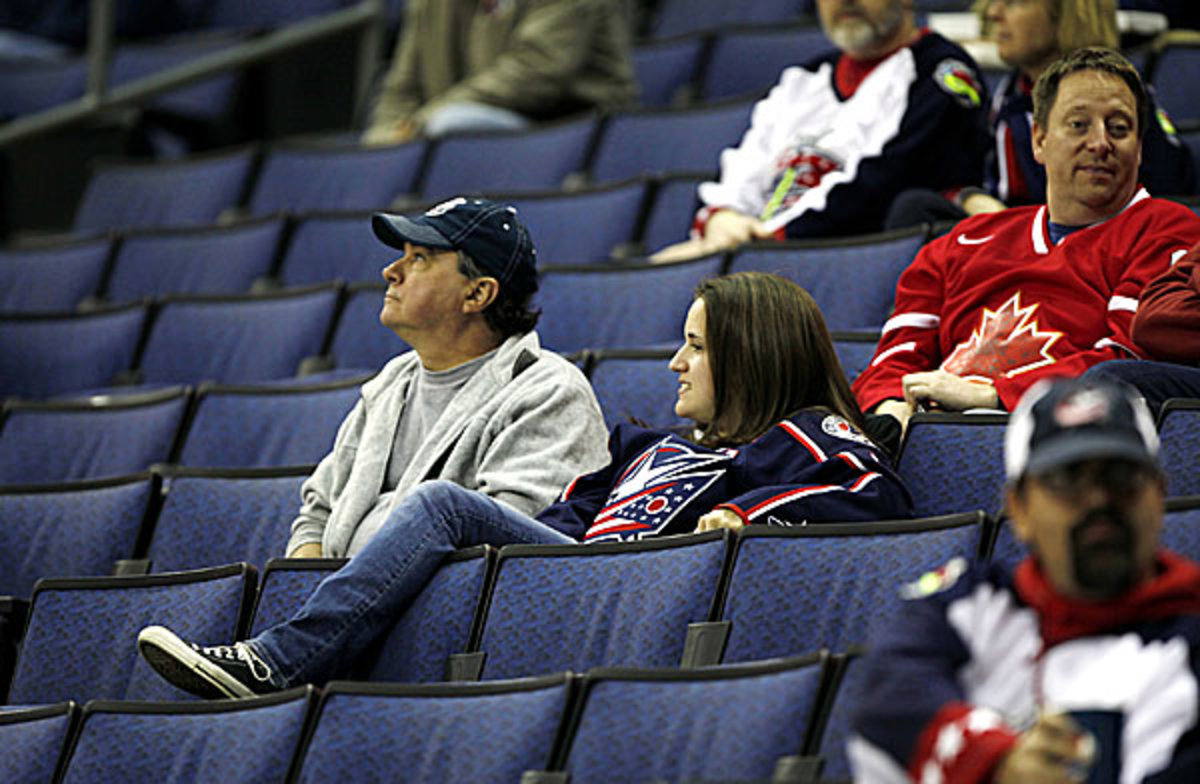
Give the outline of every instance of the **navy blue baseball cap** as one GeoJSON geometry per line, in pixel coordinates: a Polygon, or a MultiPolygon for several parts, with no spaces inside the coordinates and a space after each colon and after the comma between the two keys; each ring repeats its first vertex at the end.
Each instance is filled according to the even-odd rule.
{"type": "Polygon", "coordinates": [[[1026,392],[1011,417],[1005,439],[1006,476],[1011,481],[1027,474],[1035,475],[1077,461],[1102,458],[1123,459],[1150,466],[1157,466],[1158,439],[1153,419],[1144,401],[1132,388],[1114,383],[1077,379],[1038,382],[1026,392]]]}
{"type": "Polygon", "coordinates": [[[413,218],[377,212],[372,217],[372,228],[379,240],[392,247],[403,250],[405,242],[441,250],[457,250],[465,253],[482,269],[498,280],[503,288],[520,298],[537,290],[536,252],[528,230],[518,218],[516,208],[484,199],[458,197],[442,203],[413,218]]]}

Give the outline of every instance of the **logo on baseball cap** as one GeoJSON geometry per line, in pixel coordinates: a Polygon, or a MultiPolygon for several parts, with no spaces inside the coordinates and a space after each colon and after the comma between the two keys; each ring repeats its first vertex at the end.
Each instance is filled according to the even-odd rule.
{"type": "Polygon", "coordinates": [[[441,250],[459,250],[465,253],[481,268],[500,282],[501,286],[519,297],[531,294],[537,290],[536,253],[528,230],[518,218],[516,208],[483,199],[458,197],[444,202],[413,218],[376,212],[372,217],[372,228],[378,239],[389,246],[403,250],[405,242],[441,250]]]}

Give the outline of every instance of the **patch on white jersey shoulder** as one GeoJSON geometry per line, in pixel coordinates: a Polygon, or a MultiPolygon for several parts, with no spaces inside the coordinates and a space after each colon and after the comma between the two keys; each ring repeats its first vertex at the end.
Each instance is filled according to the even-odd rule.
{"type": "Polygon", "coordinates": [[[920,599],[946,590],[952,587],[968,569],[968,563],[966,559],[961,557],[955,557],[938,569],[926,573],[916,580],[901,587],[900,592],[903,599],[920,599]]]}
{"type": "Polygon", "coordinates": [[[958,103],[965,108],[978,108],[982,102],[982,90],[973,69],[962,61],[952,58],[946,58],[939,62],[935,69],[933,78],[938,87],[951,96],[958,103]]]}
{"type": "Polygon", "coordinates": [[[828,435],[856,442],[870,447],[874,447],[873,443],[866,437],[857,431],[847,420],[835,413],[825,416],[821,423],[821,430],[828,435]]]}

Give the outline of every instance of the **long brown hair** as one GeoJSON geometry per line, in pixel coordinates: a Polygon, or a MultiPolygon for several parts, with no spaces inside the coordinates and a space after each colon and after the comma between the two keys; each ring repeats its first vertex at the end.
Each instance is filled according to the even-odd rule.
{"type": "Polygon", "coordinates": [[[696,297],[705,301],[705,338],[714,387],[714,417],[703,428],[703,442],[711,444],[739,444],[749,442],[789,415],[806,408],[824,408],[845,418],[862,431],[862,414],[846,380],[823,316],[811,296],[800,285],[776,275],[759,272],[741,272],[704,281],[696,289],[696,297]]]}

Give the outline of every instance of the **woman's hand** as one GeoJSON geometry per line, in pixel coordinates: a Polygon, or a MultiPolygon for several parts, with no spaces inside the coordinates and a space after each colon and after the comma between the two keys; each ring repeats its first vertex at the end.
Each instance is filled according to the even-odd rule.
{"type": "Polygon", "coordinates": [[[726,529],[737,530],[744,526],[743,520],[736,514],[726,509],[716,509],[700,517],[695,532],[699,533],[713,530],[726,529]]]}

